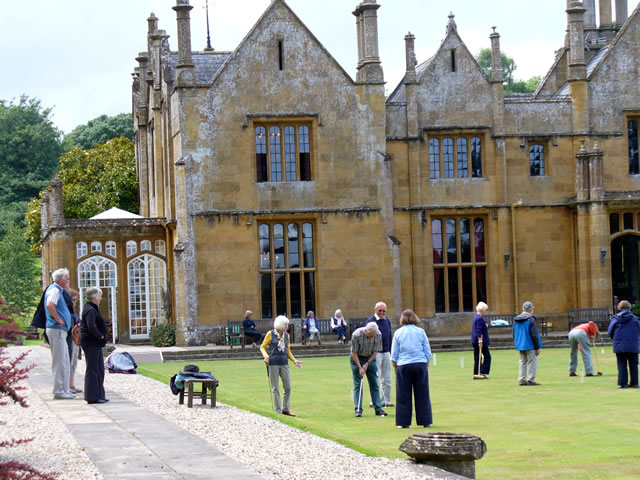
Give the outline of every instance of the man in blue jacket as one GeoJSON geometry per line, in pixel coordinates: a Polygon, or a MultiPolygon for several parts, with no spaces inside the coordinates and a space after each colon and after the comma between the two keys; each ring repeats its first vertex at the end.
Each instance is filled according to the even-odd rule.
{"type": "Polygon", "coordinates": [[[519,374],[518,381],[521,386],[534,386],[541,385],[535,380],[537,372],[538,358],[540,352],[540,338],[538,329],[536,323],[536,319],[533,315],[534,306],[529,300],[523,303],[523,312],[514,319],[513,334],[515,349],[519,351],[520,356],[519,365],[519,374]]]}

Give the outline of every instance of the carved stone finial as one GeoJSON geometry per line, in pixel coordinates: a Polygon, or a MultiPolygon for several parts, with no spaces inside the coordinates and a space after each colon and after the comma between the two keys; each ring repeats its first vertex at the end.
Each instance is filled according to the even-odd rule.
{"type": "Polygon", "coordinates": [[[447,25],[447,29],[446,30],[447,34],[452,30],[456,30],[457,32],[457,26],[454,20],[455,16],[451,11],[450,14],[448,16],[449,20],[447,25]]]}

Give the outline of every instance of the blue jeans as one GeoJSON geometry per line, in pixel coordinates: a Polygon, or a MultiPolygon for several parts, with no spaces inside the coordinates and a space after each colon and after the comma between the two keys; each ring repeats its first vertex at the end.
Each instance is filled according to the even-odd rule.
{"type": "Polygon", "coordinates": [[[334,332],[337,334],[338,340],[342,339],[345,335],[345,327],[343,326],[339,326],[334,329],[334,332]]]}
{"type": "MultiPolygon", "coordinates": [[[[379,386],[377,374],[377,366],[375,361],[370,363],[366,371],[367,381],[368,381],[371,398],[376,412],[382,410],[382,408],[379,391],[379,386]]],[[[350,362],[353,380],[353,399],[356,412],[362,412],[362,397],[365,395],[360,395],[360,386],[363,379],[360,375],[359,370],[352,357],[350,355],[350,362]]],[[[359,357],[360,363],[362,365],[367,362],[369,357],[359,357]]]]}

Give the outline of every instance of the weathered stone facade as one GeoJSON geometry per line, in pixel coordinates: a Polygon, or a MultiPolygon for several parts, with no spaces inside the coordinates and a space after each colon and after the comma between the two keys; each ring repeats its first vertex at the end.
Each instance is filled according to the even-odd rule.
{"type": "MultiPolygon", "coordinates": [[[[311,309],[324,319],[340,307],[348,317],[370,316],[376,301],[385,300],[392,317],[411,307],[439,334],[467,333],[476,301],[485,300],[493,313],[516,312],[524,300],[534,301],[538,313],[561,314],[574,307],[610,306],[615,293],[612,248],[616,235],[640,231],[640,174],[630,173],[629,121],[640,115],[639,66],[640,17],[637,8],[625,22],[595,24],[595,2],[567,2],[568,33],[566,43],[535,94],[504,96],[499,35],[495,30],[488,35],[493,59],[491,78],[487,80],[450,15],[445,38],[433,58],[418,64],[412,34],[405,36],[406,78],[385,98],[382,64],[378,54],[377,1],[365,0],[356,7],[358,70],[355,81],[344,71],[283,0],[274,0],[234,52],[191,51],[189,0],[177,0],[178,52],[171,52],[167,35],[153,14],[148,18],[148,46],[137,58],[133,89],[136,154],[140,182],[141,216],[162,218],[166,229],[173,318],[177,325],[179,344],[203,344],[206,330],[253,310],[258,318],[283,313],[296,317],[311,309]],[[634,214],[631,227],[610,234],[611,213],[634,214]]],[[[601,0],[600,10],[612,9],[610,0],[601,0]]],[[[625,20],[627,12],[618,11],[617,19],[625,20]]],[[[64,260],[51,253],[53,263],[64,260]]],[[[402,8],[390,2],[385,8],[402,8]]]]}

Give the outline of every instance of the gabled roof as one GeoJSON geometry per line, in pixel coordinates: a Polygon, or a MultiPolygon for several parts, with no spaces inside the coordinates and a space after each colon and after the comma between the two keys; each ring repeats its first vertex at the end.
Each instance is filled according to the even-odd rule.
{"type": "MultiPolygon", "coordinates": [[[[418,85],[422,83],[433,62],[443,48],[449,37],[455,35],[461,46],[473,60],[479,70],[482,71],[482,69],[475,58],[471,53],[466,45],[458,33],[455,24],[453,21],[453,14],[449,15],[450,20],[447,32],[438,49],[434,55],[416,67],[416,77],[418,85]]],[[[403,78],[386,101],[387,104],[392,103],[406,103],[405,82],[404,76],[403,78]]],[[[486,78],[483,72],[483,78],[486,78]]]]}
{"type": "MultiPolygon", "coordinates": [[[[227,59],[231,54],[231,52],[215,51],[210,52],[194,51],[192,56],[197,84],[209,84],[227,59]]],[[[178,52],[171,52],[171,62],[173,67],[177,66],[178,58],[178,52]]]]}
{"type": "Polygon", "coordinates": [[[229,55],[210,81],[209,85],[210,87],[222,73],[230,62],[236,57],[241,49],[249,40],[253,34],[271,11],[281,5],[288,10],[293,17],[313,40],[344,75],[351,83],[355,83],[353,79],[310,30],[287,4],[284,0],[272,0],[269,6],[264,12],[233,52],[229,55]]]}
{"type": "Polygon", "coordinates": [[[142,216],[114,207],[110,209],[94,216],[89,219],[92,220],[99,220],[122,219],[126,219],[143,218],[142,216]]]}

